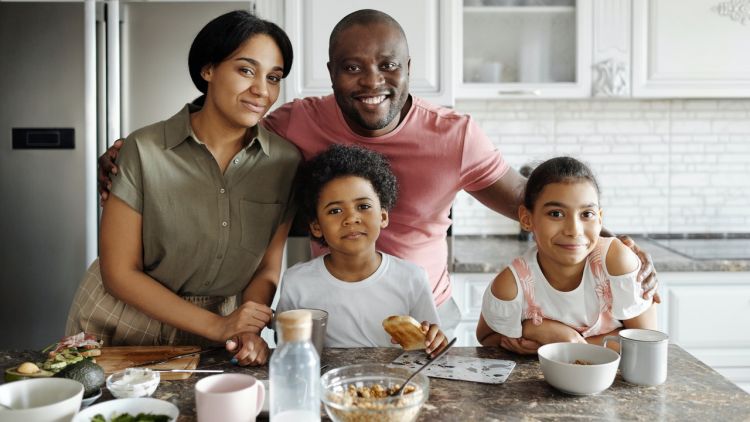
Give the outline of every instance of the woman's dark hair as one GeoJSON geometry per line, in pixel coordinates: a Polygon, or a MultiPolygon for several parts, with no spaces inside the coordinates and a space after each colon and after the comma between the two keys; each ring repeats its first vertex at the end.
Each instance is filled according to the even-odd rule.
{"type": "Polygon", "coordinates": [[[291,43],[287,35],[280,27],[273,23],[259,18],[245,10],[237,10],[222,15],[214,19],[204,26],[196,36],[191,46],[188,59],[189,72],[194,85],[203,95],[193,103],[202,104],[209,85],[200,74],[206,65],[215,65],[223,61],[247,40],[255,35],[264,34],[269,36],[274,40],[281,52],[283,60],[283,78],[289,74],[293,59],[293,52],[291,43]]]}
{"type": "MultiPolygon", "coordinates": [[[[398,183],[387,159],[379,153],[356,145],[349,146],[336,144],[321,153],[302,165],[298,174],[298,197],[300,201],[300,210],[305,224],[309,224],[317,218],[317,205],[320,197],[320,193],[327,183],[337,178],[349,176],[357,176],[369,181],[378,196],[381,206],[387,210],[392,209],[397,199],[398,191],[398,183]]],[[[324,239],[315,239],[324,244],[324,239]]]]}
{"type": "Polygon", "coordinates": [[[600,189],[593,173],[585,164],[571,157],[557,157],[548,160],[539,165],[533,170],[528,179],[525,190],[524,199],[524,206],[529,210],[533,210],[537,199],[546,185],[554,183],[572,183],[579,182],[584,180],[590,182],[599,196],[600,189]]]}

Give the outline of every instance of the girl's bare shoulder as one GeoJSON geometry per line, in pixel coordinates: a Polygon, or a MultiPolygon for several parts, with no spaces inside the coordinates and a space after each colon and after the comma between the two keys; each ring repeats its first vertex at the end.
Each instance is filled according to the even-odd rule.
{"type": "Polygon", "coordinates": [[[606,256],[606,261],[607,271],[610,275],[615,276],[627,274],[637,270],[640,264],[638,257],[630,248],[625,245],[618,239],[614,238],[612,240],[606,256]]]}
{"type": "Polygon", "coordinates": [[[518,290],[515,278],[510,268],[506,268],[496,276],[492,283],[491,292],[498,299],[508,301],[515,299],[518,293],[518,290]]]}

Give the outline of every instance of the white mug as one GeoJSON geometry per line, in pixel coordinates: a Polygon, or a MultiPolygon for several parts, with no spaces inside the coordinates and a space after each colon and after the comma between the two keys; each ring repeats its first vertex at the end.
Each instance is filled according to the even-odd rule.
{"type": "Polygon", "coordinates": [[[620,331],[618,336],[606,336],[603,343],[606,347],[608,341],[614,341],[619,343],[621,356],[620,367],[621,373],[625,381],[635,384],[651,386],[662,384],[667,377],[668,335],[659,331],[644,329],[626,329],[620,331]]]}
{"type": "Polygon", "coordinates": [[[232,422],[253,422],[261,411],[265,396],[265,386],[254,377],[249,375],[236,373],[211,375],[198,381],[195,386],[197,418],[199,422],[211,422],[215,421],[232,422]]]}

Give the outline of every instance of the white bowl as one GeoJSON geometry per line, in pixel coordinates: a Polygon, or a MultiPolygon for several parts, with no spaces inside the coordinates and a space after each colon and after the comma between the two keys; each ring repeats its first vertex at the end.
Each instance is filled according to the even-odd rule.
{"type": "Polygon", "coordinates": [[[84,388],[80,382],[62,378],[37,378],[12,382],[0,385],[0,403],[12,408],[14,410],[0,410],[0,422],[45,422],[70,421],[81,405],[84,388]]]}
{"type": "Polygon", "coordinates": [[[95,415],[101,414],[108,422],[113,415],[118,415],[124,413],[128,413],[134,416],[140,413],[162,414],[171,417],[171,421],[176,421],[179,415],[179,409],[173,404],[163,400],[151,398],[128,398],[126,399],[117,399],[99,403],[82,410],[75,417],[72,422],[90,422],[95,415]]]}
{"type": "Polygon", "coordinates": [[[126,370],[114,373],[107,377],[106,382],[106,386],[114,397],[119,398],[128,398],[149,397],[155,392],[160,382],[160,373],[147,368],[127,368],[126,370]]]}
{"type": "Polygon", "coordinates": [[[555,388],[565,393],[575,395],[589,395],[598,393],[605,390],[611,386],[614,380],[620,360],[620,355],[611,349],[595,345],[578,343],[553,343],[542,346],[538,350],[539,362],[546,381],[555,388]],[[586,362],[589,364],[575,364],[576,360],[586,362]]]}

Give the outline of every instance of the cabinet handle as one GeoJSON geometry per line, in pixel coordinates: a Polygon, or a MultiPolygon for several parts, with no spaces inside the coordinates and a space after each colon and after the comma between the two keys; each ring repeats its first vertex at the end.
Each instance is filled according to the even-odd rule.
{"type": "Polygon", "coordinates": [[[503,95],[532,95],[537,96],[541,95],[541,91],[537,89],[533,90],[504,90],[498,91],[498,94],[503,95]]]}

